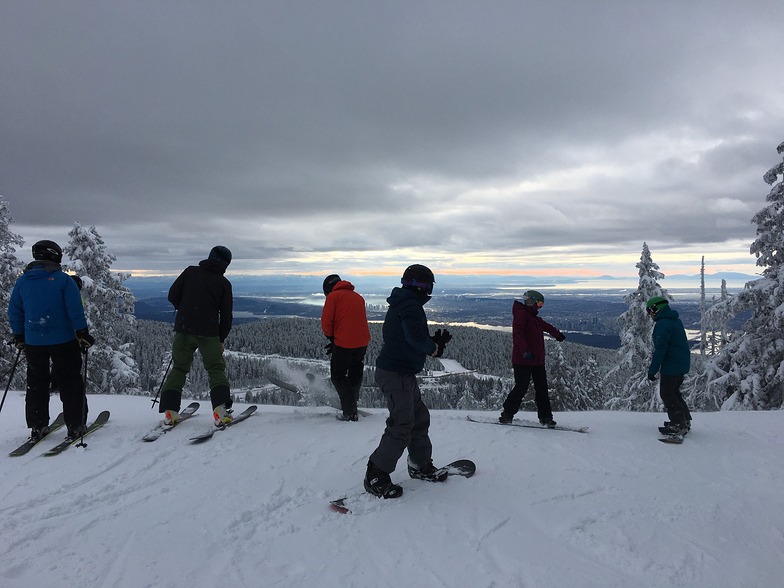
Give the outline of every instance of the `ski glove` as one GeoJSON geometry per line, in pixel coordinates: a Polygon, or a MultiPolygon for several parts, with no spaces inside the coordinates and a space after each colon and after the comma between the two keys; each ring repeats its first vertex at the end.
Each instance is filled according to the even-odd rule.
{"type": "Polygon", "coordinates": [[[654,374],[649,373],[647,376],[647,379],[652,382],[656,381],[656,375],[654,374]]]}
{"type": "Polygon", "coordinates": [[[442,357],[446,344],[451,341],[452,337],[448,330],[444,329],[445,330],[438,329],[431,338],[435,342],[437,347],[433,357],[442,357]]]}
{"type": "Polygon", "coordinates": [[[325,352],[327,355],[331,355],[333,351],[334,343],[331,342],[324,346],[325,352]]]}
{"type": "Polygon", "coordinates": [[[561,334],[560,336],[556,338],[556,341],[561,342],[565,340],[566,339],[565,335],[561,334]]]}
{"type": "Polygon", "coordinates": [[[80,330],[76,332],[76,336],[81,347],[85,351],[95,344],[95,339],[89,333],[88,329],[86,328],[80,330]]]}
{"type": "Polygon", "coordinates": [[[24,334],[19,335],[13,335],[13,340],[8,343],[13,344],[16,348],[20,350],[24,349],[25,343],[25,338],[24,334]]]}
{"type": "Polygon", "coordinates": [[[535,359],[535,355],[532,352],[528,351],[524,353],[523,354],[522,358],[525,360],[533,360],[535,359]]]}

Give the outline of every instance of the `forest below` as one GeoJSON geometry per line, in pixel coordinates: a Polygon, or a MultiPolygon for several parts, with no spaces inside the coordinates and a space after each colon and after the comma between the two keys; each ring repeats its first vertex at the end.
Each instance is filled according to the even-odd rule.
{"type": "MultiPolygon", "coordinates": [[[[292,405],[318,402],[324,387],[328,387],[329,363],[324,347],[327,342],[321,331],[319,320],[310,318],[269,318],[235,326],[226,342],[227,373],[236,399],[248,402],[292,405]],[[301,394],[273,385],[268,376],[286,382],[294,382],[301,394]]],[[[447,371],[438,359],[428,358],[419,381],[426,404],[433,409],[467,409],[498,410],[513,383],[511,360],[511,333],[474,327],[448,326],[453,336],[444,356],[457,362],[466,369],[457,373],[447,371]]],[[[547,365],[550,393],[554,411],[603,409],[609,399],[605,391],[614,388],[604,379],[610,368],[617,362],[617,351],[591,347],[567,341],[559,343],[547,338],[547,365]]],[[[134,350],[143,393],[156,394],[167,369],[173,332],[170,324],[154,321],[139,320],[134,350]]],[[[382,407],[386,404],[374,381],[374,365],[381,343],[381,323],[371,323],[371,341],[366,354],[366,365],[360,405],[366,407],[382,407]]],[[[185,396],[198,399],[208,398],[209,386],[206,373],[197,356],[186,384],[185,396]]],[[[521,409],[534,410],[533,390],[521,409]]],[[[431,330],[445,326],[432,323],[431,330]]]]}

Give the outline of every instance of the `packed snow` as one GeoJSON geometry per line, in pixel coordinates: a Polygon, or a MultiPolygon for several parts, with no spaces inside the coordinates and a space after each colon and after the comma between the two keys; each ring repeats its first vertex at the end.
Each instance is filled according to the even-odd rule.
{"type": "MultiPolygon", "coordinates": [[[[144,587],[341,587],[364,586],[460,587],[781,587],[784,563],[784,411],[694,414],[694,428],[680,447],[656,441],[663,414],[612,412],[556,413],[561,424],[591,427],[588,434],[468,423],[465,411],[433,411],[431,430],[436,466],[464,457],[477,462],[474,478],[451,477],[441,485],[409,479],[403,457],[392,477],[406,492],[399,500],[382,500],[361,494],[351,515],[330,511],[328,500],[360,491],[367,458],[383,432],[386,410],[374,409],[357,423],[338,422],[331,407],[260,406],[255,416],[199,445],[189,444],[189,437],[212,426],[206,401],[196,416],[151,444],[140,440],[160,419],[147,397],[90,395],[91,416],[110,409],[110,423],[90,437],[86,448],[72,447],[56,458],[41,455],[65,436],[61,429],[22,458],[6,456],[27,437],[22,393],[10,391],[0,417],[2,496],[0,503],[0,585],[6,588],[39,586],[144,587]]],[[[52,418],[60,411],[59,398],[51,398],[52,418]]]]}

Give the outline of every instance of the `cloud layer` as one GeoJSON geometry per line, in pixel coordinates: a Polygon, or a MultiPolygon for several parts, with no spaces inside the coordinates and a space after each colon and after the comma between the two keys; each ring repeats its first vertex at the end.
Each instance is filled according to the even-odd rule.
{"type": "Polygon", "coordinates": [[[780,27],[784,14],[781,1],[718,6],[708,0],[692,2],[523,3],[519,2],[245,2],[5,3],[0,20],[0,188],[26,241],[47,238],[63,241],[74,222],[95,226],[117,258],[117,269],[176,272],[220,242],[234,250],[233,271],[327,272],[338,269],[394,272],[414,260],[451,270],[523,271],[534,269],[633,273],[643,240],[649,242],[655,259],[683,260],[694,270],[702,254],[719,269],[754,264],[747,251],[755,233],[749,219],[763,206],[767,189],[760,176],[778,160],[774,149],[784,138],[784,83],[780,78],[780,27]]]}

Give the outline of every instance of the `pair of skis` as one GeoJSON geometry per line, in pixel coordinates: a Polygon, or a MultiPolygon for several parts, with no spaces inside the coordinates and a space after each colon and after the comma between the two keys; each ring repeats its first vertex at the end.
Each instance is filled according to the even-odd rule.
{"type": "MultiPolygon", "coordinates": [[[[193,402],[179,413],[181,418],[175,422],[170,424],[160,423],[158,426],[143,437],[143,441],[148,442],[154,441],[170,431],[179,424],[192,417],[201,405],[197,402],[193,402]]],[[[227,428],[245,420],[258,410],[256,405],[252,405],[239,414],[235,416],[233,420],[219,427],[215,426],[205,432],[189,438],[190,441],[197,443],[205,441],[211,438],[216,432],[227,428]]]]}
{"type": "MultiPolygon", "coordinates": [[[[103,426],[109,419],[110,415],[109,411],[102,411],[96,418],[87,428],[85,432],[79,437],[73,438],[68,437],[63,441],[47,451],[42,455],[47,456],[53,456],[58,455],[73,445],[87,447],[83,439],[103,426]]],[[[18,448],[9,453],[9,456],[14,457],[22,456],[26,454],[55,431],[63,427],[65,423],[62,412],[52,423],[48,434],[38,439],[29,439],[18,448]]]]}

